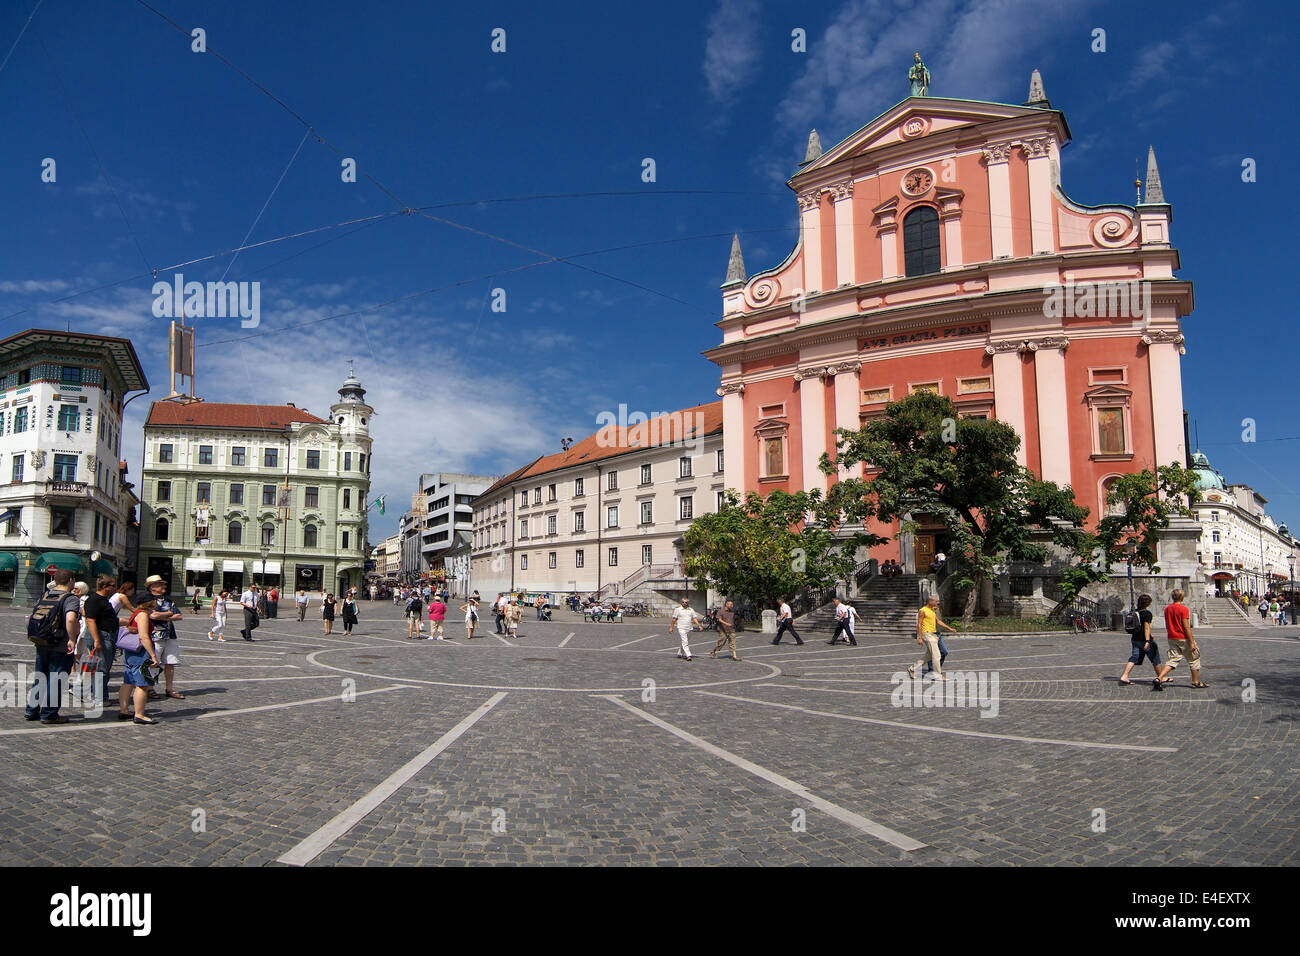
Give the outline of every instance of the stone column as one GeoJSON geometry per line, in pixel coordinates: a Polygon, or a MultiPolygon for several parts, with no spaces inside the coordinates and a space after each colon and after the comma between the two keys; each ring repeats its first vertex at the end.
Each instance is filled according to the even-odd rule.
{"type": "Polygon", "coordinates": [[[827,487],[826,477],[819,469],[819,457],[828,450],[825,445],[825,387],[822,377],[826,370],[820,366],[796,371],[795,378],[799,385],[801,424],[801,458],[803,474],[801,488],[806,491],[817,489],[825,491],[827,487]]]}
{"type": "Polygon", "coordinates": [[[1064,352],[1070,341],[1063,336],[1043,338],[1029,344],[1029,348],[1035,352],[1034,362],[1036,382],[1039,441],[1042,478],[1063,485],[1072,484],[1067,399],[1065,377],[1064,352]]]}
{"type": "Polygon", "coordinates": [[[801,232],[803,247],[804,281],[804,292],[809,295],[821,290],[822,268],[822,238],[820,228],[820,189],[811,189],[797,195],[800,212],[801,232]]]}
{"type": "Polygon", "coordinates": [[[1026,139],[1022,144],[1027,156],[1030,198],[1031,240],[1034,254],[1051,254],[1055,245],[1053,221],[1051,155],[1055,140],[1051,135],[1026,139]]]}
{"type": "Polygon", "coordinates": [[[837,283],[838,287],[855,285],[855,259],[852,198],[854,185],[851,179],[831,186],[830,191],[834,206],[835,224],[836,268],[837,283]]]}
{"type": "Polygon", "coordinates": [[[1148,331],[1141,340],[1148,345],[1148,370],[1152,400],[1153,433],[1156,464],[1185,463],[1186,457],[1182,419],[1183,404],[1180,368],[1181,356],[1184,350],[1182,335],[1175,331],[1148,331]]]}
{"type": "Polygon", "coordinates": [[[744,384],[740,382],[730,382],[719,387],[716,392],[723,402],[723,419],[724,485],[726,489],[733,489],[743,497],[745,490],[745,454],[750,438],[744,432],[743,401],[744,384]]]}
{"type": "Polygon", "coordinates": [[[1003,342],[988,345],[985,350],[993,359],[993,374],[995,418],[1011,426],[1022,439],[1017,451],[1017,462],[1023,466],[1027,463],[1027,441],[1024,402],[1024,390],[1021,359],[1019,354],[1020,342],[1003,342]]]}
{"type": "Polygon", "coordinates": [[[1008,164],[1011,147],[1009,143],[987,145],[982,151],[986,163],[988,175],[991,239],[993,259],[1013,256],[1010,181],[1008,164]]]}
{"type": "MultiPolygon", "coordinates": [[[[859,412],[860,408],[860,378],[861,362],[853,361],[830,366],[834,378],[835,427],[855,431],[860,428],[859,412]]],[[[859,464],[844,475],[847,477],[862,477],[862,468],[859,464]]]]}

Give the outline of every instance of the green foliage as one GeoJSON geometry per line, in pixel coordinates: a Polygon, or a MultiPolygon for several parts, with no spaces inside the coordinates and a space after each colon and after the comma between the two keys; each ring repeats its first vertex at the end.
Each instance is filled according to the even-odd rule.
{"type": "Polygon", "coordinates": [[[1126,546],[1132,546],[1134,564],[1154,568],[1157,557],[1156,546],[1160,530],[1167,527],[1172,516],[1190,514],[1189,505],[1201,499],[1196,474],[1177,464],[1158,466],[1154,473],[1149,469],[1115,478],[1106,501],[1113,512],[1099,522],[1096,534],[1097,544],[1112,564],[1125,561],[1126,546]]]}
{"type": "Polygon", "coordinates": [[[1029,539],[1034,526],[1050,529],[1052,540],[1072,553],[1071,565],[1082,564],[1089,536],[1075,525],[1087,518],[1088,510],[1077,505],[1072,490],[1038,478],[1018,463],[1016,456],[1020,441],[1014,429],[1002,421],[959,418],[956,406],[948,398],[920,391],[887,406],[884,418],[868,423],[859,431],[838,430],[837,461],[822,460],[824,469],[845,468],[865,462],[874,472],[869,480],[851,479],[836,484],[834,494],[843,499],[860,498],[861,508],[883,521],[901,520],[907,515],[927,514],[942,521],[949,534],[951,555],[954,559],[954,587],[971,592],[963,619],[969,624],[979,584],[1004,560],[1044,560],[1045,548],[1029,539]]]}
{"type": "Polygon", "coordinates": [[[791,493],[777,490],[765,497],[750,491],[742,503],[734,491],[727,491],[725,505],[716,513],[700,515],[686,532],[683,545],[686,573],[722,594],[748,597],[769,607],[779,597],[789,597],[804,588],[824,588],[853,573],[857,548],[881,543],[883,539],[863,532],[835,534],[845,521],[818,491],[791,493]]]}

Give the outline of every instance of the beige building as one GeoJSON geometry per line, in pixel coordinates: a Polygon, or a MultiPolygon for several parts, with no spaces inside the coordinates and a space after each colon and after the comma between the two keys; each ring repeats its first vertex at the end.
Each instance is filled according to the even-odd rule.
{"type": "Polygon", "coordinates": [[[525,591],[530,593],[626,595],[650,584],[687,588],[681,577],[681,538],[696,516],[717,510],[724,491],[721,401],[645,419],[634,413],[557,453],[541,458],[493,483],[475,502],[471,559],[471,586],[488,599],[500,591],[525,591]]]}

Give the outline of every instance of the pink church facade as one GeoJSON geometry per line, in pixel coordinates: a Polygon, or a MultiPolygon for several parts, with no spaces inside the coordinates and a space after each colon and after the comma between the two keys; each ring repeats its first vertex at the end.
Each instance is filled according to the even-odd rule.
{"type": "MultiPolygon", "coordinates": [[[[1094,520],[1103,512],[1106,484],[1117,475],[1186,459],[1180,363],[1184,349],[1180,319],[1192,311],[1192,284],[1175,276],[1180,260],[1170,238],[1171,213],[1151,154],[1144,202],[1086,207],[1067,197],[1061,186],[1061,149],[1071,138],[1063,113],[1052,109],[1036,83],[1039,100],[1024,106],[911,96],[823,154],[814,133],[805,162],[788,184],[797,196],[801,238],[784,263],[746,277],[737,241],[723,291],[722,343],[704,353],[721,368],[727,488],[759,491],[827,488],[816,461],[834,447],[834,428],[855,429],[913,390],[932,389],[954,400],[962,415],[998,418],[1021,435],[1020,460],[1038,475],[1071,487],[1094,520]]],[[[893,544],[878,556],[899,556],[893,544]]]]}

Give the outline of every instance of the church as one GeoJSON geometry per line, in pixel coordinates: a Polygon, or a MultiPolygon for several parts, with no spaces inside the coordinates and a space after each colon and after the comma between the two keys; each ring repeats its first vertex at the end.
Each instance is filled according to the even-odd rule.
{"type": "MultiPolygon", "coordinates": [[[[813,130],[805,158],[788,183],[797,200],[801,237],[783,263],[747,275],[739,238],[734,239],[722,293],[721,344],[703,353],[720,367],[727,488],[760,492],[825,489],[830,480],[816,466],[823,452],[835,453],[834,429],[857,429],[911,392],[930,390],[952,399],[963,416],[997,418],[1019,432],[1021,462],[1041,477],[1071,487],[1094,523],[1104,511],[1108,483],[1121,474],[1186,460],[1180,366],[1185,344],[1179,320],[1193,309],[1192,285],[1175,274],[1180,265],[1153,149],[1135,204],[1086,205],[1069,197],[1062,184],[1062,151],[1072,138],[1065,116],[1046,97],[1039,71],[1034,71],[1026,103],[1015,105],[928,96],[929,76],[918,56],[911,73],[912,94],[828,150],[813,130]]],[[[917,516],[920,528],[872,552],[922,570],[945,544],[940,523],[917,516]]],[[[896,527],[871,529],[894,536],[896,527]]]]}

